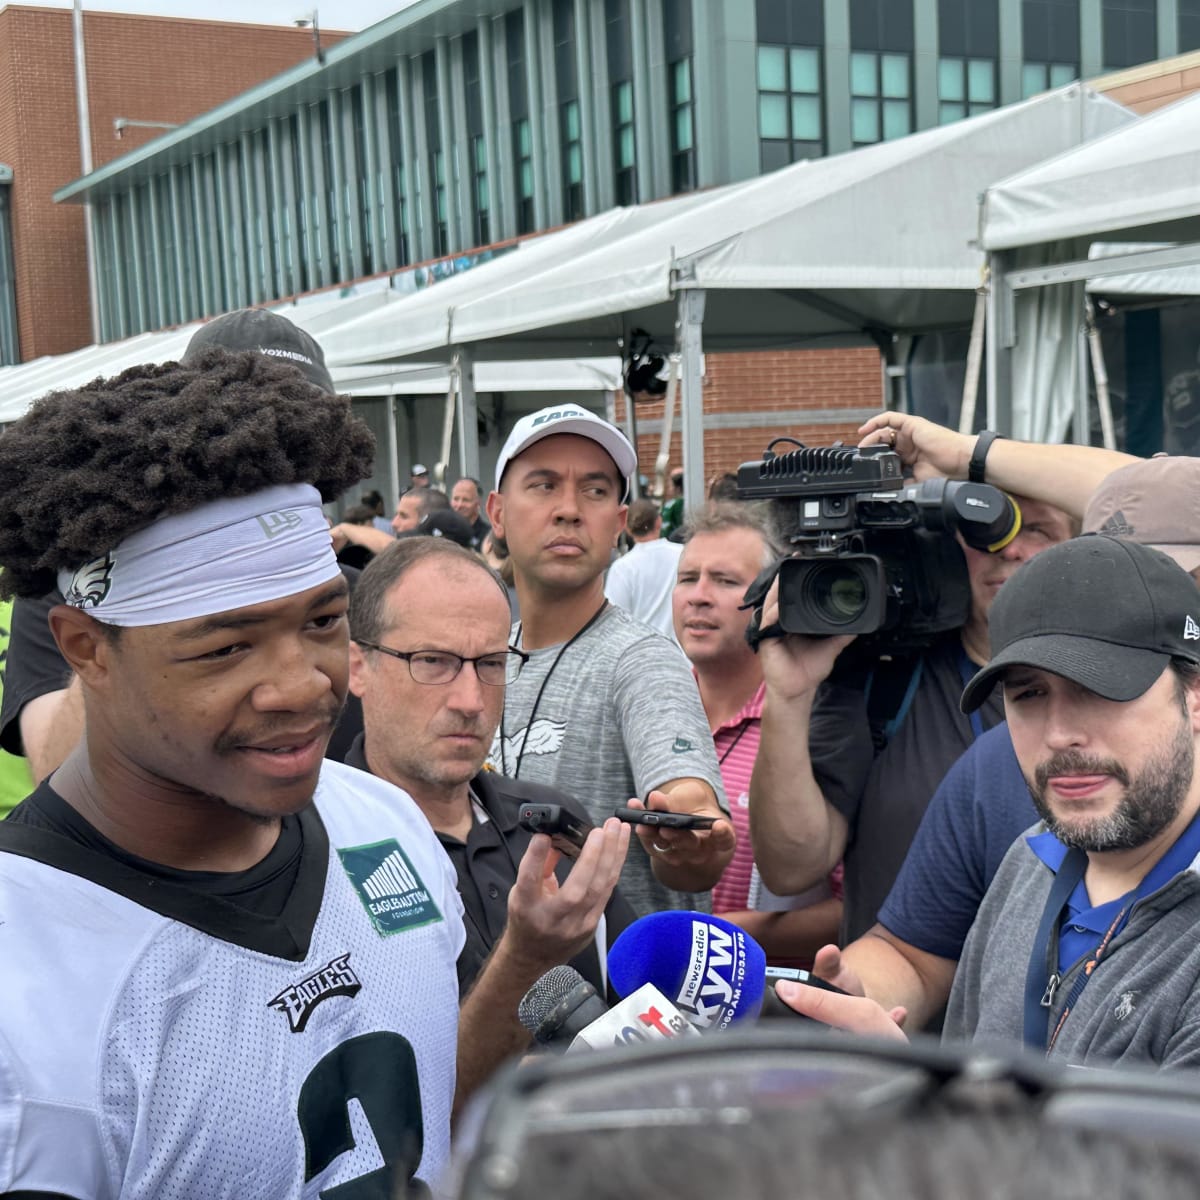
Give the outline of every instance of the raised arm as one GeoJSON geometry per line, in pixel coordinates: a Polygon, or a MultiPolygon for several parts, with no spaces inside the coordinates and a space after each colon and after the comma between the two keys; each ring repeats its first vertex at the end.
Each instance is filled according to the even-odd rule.
{"type": "MultiPolygon", "coordinates": [[[[1131,455],[1090,446],[1023,442],[1000,438],[992,443],[985,459],[985,481],[1004,490],[1048,503],[1081,520],[1090,496],[1109,473],[1139,460],[1131,455]]],[[[917,480],[937,476],[966,480],[969,462],[976,443],[976,435],[964,435],[920,417],[896,412],[884,412],[870,419],[859,429],[860,445],[891,444],[917,480]]]]}
{"type": "MultiPolygon", "coordinates": [[[[760,742],[750,787],[750,827],[755,859],[764,882],[777,895],[795,895],[819,883],[841,860],[847,843],[849,827],[846,818],[827,800],[815,776],[810,746],[810,733],[817,690],[830,673],[838,654],[853,639],[845,637],[820,639],[790,635],[763,640],[759,648],[766,688],[760,742]]],[[[777,580],[765,602],[761,623],[765,629],[778,620],[777,580]]]]}
{"type": "Polygon", "coordinates": [[[517,1019],[518,1005],[527,991],[545,972],[568,961],[589,943],[615,887],[629,846],[629,829],[614,818],[607,821],[602,829],[594,829],[564,883],[560,885],[553,872],[558,856],[545,835],[534,836],[519,864],[517,878],[508,896],[506,927],[462,1005],[459,1024],[455,1112],[509,1058],[524,1051],[530,1038],[517,1019]]]}

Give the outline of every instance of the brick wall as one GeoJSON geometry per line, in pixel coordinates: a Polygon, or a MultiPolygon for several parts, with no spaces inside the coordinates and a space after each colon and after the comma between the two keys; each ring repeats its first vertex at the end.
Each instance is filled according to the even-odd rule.
{"type": "Polygon", "coordinates": [[[1117,72],[1091,82],[1091,86],[1138,113],[1147,113],[1200,90],[1200,52],[1195,51],[1117,72]]]}
{"type": "MultiPolygon", "coordinates": [[[[736,469],[741,462],[758,459],[773,438],[787,435],[813,446],[828,445],[839,439],[849,443],[856,441],[857,413],[870,414],[882,408],[881,359],[875,349],[706,354],[703,393],[705,468],[708,478],[736,469]]],[[[664,403],[660,401],[638,401],[635,412],[638,423],[638,451],[642,472],[653,479],[655,461],[659,451],[664,403]]],[[[668,471],[682,464],[680,416],[676,408],[668,471]]],[[[623,396],[617,402],[617,419],[625,421],[623,396]]]]}
{"type": "MultiPolygon", "coordinates": [[[[13,168],[12,213],[17,306],[22,360],[66,352],[91,342],[82,205],[53,203],[53,192],[81,176],[74,75],[72,16],[71,11],[11,6],[0,10],[0,160],[13,168]]],[[[90,12],[84,18],[93,159],[97,168],[158,136],[155,130],[129,129],[118,141],[112,124],[116,117],[183,123],[299,63],[314,51],[310,30],[90,12]]],[[[345,35],[322,31],[322,44],[331,45],[345,35]]]]}

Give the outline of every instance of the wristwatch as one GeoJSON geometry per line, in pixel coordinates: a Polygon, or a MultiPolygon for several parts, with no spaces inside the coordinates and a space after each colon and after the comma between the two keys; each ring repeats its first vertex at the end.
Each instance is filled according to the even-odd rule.
{"type": "Polygon", "coordinates": [[[968,480],[975,483],[985,483],[985,467],[987,455],[993,442],[1004,435],[991,430],[983,430],[977,437],[968,465],[968,480]]]}

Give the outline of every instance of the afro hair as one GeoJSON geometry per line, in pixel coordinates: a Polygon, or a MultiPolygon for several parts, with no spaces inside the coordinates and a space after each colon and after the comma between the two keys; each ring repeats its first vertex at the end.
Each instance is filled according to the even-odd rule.
{"type": "Polygon", "coordinates": [[[371,472],[375,442],[366,424],[352,414],[349,398],[330,394],[308,382],[295,367],[254,352],[230,353],[213,348],[188,367],[177,363],[136,366],[111,379],[98,379],[79,389],[48,394],[0,436],[0,594],[34,597],[52,590],[59,570],[73,568],[103,554],[162,515],[187,511],[219,498],[247,495],[277,484],[311,483],[328,502],[371,472]]]}

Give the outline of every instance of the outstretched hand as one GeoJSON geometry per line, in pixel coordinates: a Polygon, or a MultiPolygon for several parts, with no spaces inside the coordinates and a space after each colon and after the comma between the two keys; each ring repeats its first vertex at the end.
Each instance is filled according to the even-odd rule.
{"type": "Polygon", "coordinates": [[[875,1001],[860,995],[844,995],[798,982],[780,980],[775,987],[776,995],[797,1013],[832,1027],[861,1035],[895,1041],[908,1041],[901,1027],[907,1012],[900,1006],[887,1011],[875,1001]]]}
{"type": "Polygon", "coordinates": [[[589,944],[618,880],[630,842],[629,827],[612,817],[601,827],[591,831],[565,882],[560,884],[554,872],[560,857],[545,834],[534,835],[518,867],[517,878],[508,895],[507,936],[511,953],[521,960],[546,969],[566,962],[589,944]]]}
{"type": "MultiPolygon", "coordinates": [[[[704,869],[716,859],[731,856],[736,845],[736,834],[730,821],[722,816],[708,829],[691,830],[639,825],[634,827],[643,847],[652,860],[659,860],[672,867],[704,869]]],[[[645,805],[639,798],[633,798],[627,803],[630,808],[672,811],[671,798],[667,793],[655,790],[649,793],[645,805]]]]}

